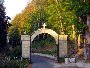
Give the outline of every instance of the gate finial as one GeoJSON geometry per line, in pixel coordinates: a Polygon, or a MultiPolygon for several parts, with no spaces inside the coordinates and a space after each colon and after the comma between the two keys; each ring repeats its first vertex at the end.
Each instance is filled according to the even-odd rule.
{"type": "Polygon", "coordinates": [[[47,27],[46,26],[45,22],[43,25],[43,28],[47,27]]]}

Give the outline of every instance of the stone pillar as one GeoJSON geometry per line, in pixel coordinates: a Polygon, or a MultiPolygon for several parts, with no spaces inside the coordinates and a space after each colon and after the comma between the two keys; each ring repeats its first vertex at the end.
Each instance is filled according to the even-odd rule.
{"type": "Polygon", "coordinates": [[[67,36],[69,35],[59,35],[59,57],[62,57],[67,56],[67,36]]]}
{"type": "Polygon", "coordinates": [[[30,60],[30,35],[21,35],[22,45],[22,57],[25,58],[29,58],[30,60]]]}

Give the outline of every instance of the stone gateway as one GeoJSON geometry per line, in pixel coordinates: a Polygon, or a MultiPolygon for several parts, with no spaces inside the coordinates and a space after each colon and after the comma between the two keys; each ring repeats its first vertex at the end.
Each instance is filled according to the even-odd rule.
{"type": "Polygon", "coordinates": [[[58,45],[58,50],[57,48],[58,52],[58,55],[59,53],[58,57],[63,57],[67,55],[67,36],[69,35],[60,35],[58,34],[54,31],[50,29],[48,29],[44,27],[44,28],[39,29],[33,32],[31,36],[29,35],[21,35],[22,45],[22,56],[23,58],[27,58],[31,59],[30,56],[31,52],[30,48],[31,50],[30,46],[31,48],[32,42],[36,36],[37,36],[43,33],[46,33],[54,37],[55,41],[56,41],[56,45],[58,45]]]}

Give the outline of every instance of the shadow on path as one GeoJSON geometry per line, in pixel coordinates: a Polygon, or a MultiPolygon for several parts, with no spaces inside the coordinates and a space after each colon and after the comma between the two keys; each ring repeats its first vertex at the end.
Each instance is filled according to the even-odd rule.
{"type": "Polygon", "coordinates": [[[50,60],[44,57],[37,55],[32,55],[32,59],[31,57],[32,61],[32,64],[33,62],[32,67],[33,68],[54,68],[52,62],[51,64],[50,60]]]}

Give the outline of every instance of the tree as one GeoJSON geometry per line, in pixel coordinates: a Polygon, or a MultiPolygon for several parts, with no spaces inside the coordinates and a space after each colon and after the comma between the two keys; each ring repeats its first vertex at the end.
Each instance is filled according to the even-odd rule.
{"type": "MultiPolygon", "coordinates": [[[[0,3],[0,48],[3,48],[6,46],[7,42],[7,31],[8,23],[8,19],[11,19],[7,16],[6,15],[5,8],[2,3],[1,5],[0,3]]],[[[2,49],[0,49],[0,50],[1,50],[2,49]]]]}
{"type": "Polygon", "coordinates": [[[10,40],[10,44],[14,46],[19,45],[21,43],[20,40],[20,33],[17,27],[18,26],[13,25],[15,26],[11,26],[9,29],[9,35],[10,39],[8,40],[10,40]]]}
{"type": "Polygon", "coordinates": [[[26,31],[27,34],[31,34],[30,33],[31,24],[29,20],[30,20],[30,17],[29,17],[32,12],[33,14],[34,9],[34,5],[31,5],[29,2],[23,11],[22,9],[22,12],[16,15],[12,21],[10,22],[13,23],[15,25],[17,25],[17,27],[20,32],[20,34],[22,34],[26,31]]]}
{"type": "Polygon", "coordinates": [[[26,6],[26,7],[20,14],[16,15],[16,16],[12,22],[13,23],[15,24],[16,23],[20,32],[20,34],[24,34],[23,33],[25,30],[27,34],[29,34],[38,29],[39,28],[41,28],[43,23],[46,23],[47,24],[47,28],[50,28],[54,30],[58,33],[61,34],[62,32],[62,30],[65,34],[69,35],[70,40],[71,39],[73,39],[73,28],[72,26],[73,24],[75,29],[74,30],[78,36],[79,33],[83,33],[85,31],[83,30],[86,26],[85,25],[85,16],[90,13],[90,2],[87,0],[85,2],[82,0],[77,1],[79,0],[74,1],[76,0],[31,0],[33,1],[26,6]]]}

